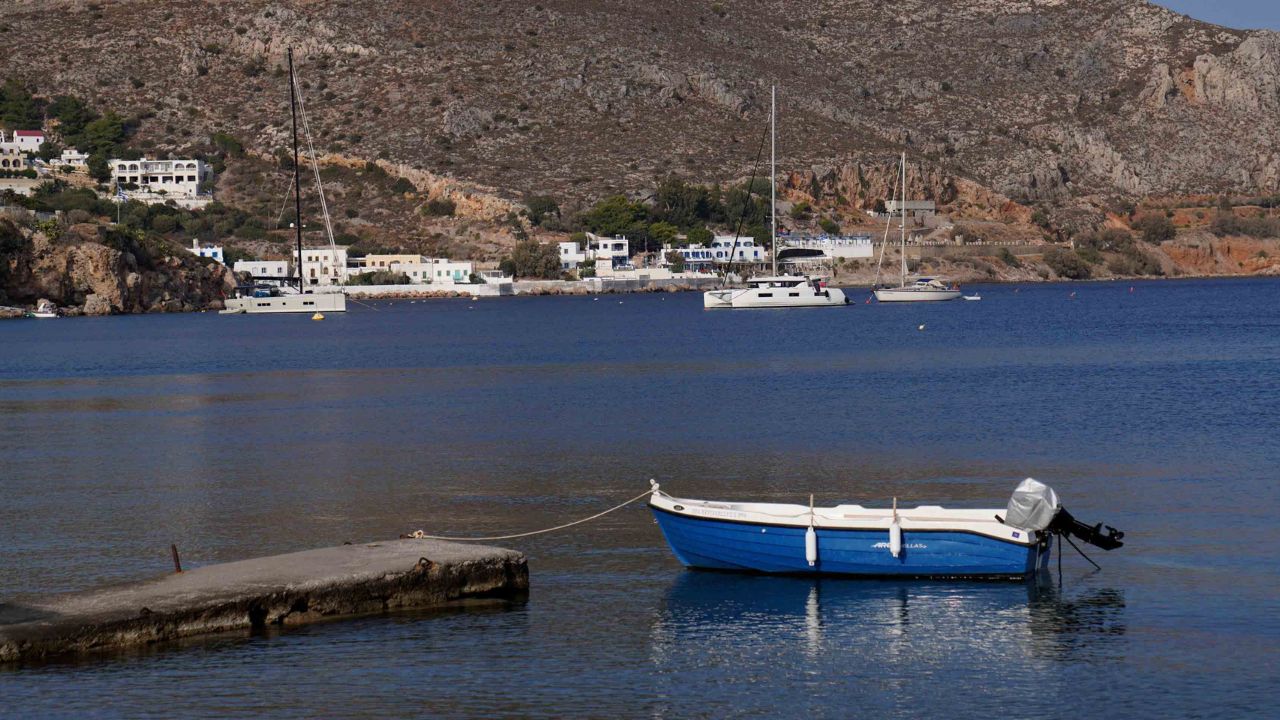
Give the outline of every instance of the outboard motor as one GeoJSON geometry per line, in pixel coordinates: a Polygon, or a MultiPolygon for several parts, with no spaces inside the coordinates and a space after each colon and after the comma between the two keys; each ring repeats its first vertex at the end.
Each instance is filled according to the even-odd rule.
{"type": "Polygon", "coordinates": [[[1110,526],[1099,524],[1090,526],[1076,519],[1059,503],[1057,495],[1050,487],[1028,477],[1018,485],[1011,497],[1002,523],[1032,531],[1046,531],[1065,536],[1069,535],[1106,550],[1112,550],[1122,546],[1124,533],[1110,526]]]}

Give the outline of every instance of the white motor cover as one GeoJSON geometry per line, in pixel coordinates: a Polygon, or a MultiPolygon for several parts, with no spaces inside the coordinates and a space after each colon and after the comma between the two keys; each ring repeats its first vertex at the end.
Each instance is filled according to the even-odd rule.
{"type": "Polygon", "coordinates": [[[1004,521],[1008,525],[1031,531],[1043,530],[1050,524],[1060,507],[1058,497],[1052,488],[1032,478],[1027,478],[1015,488],[1008,504],[1004,521]]]}

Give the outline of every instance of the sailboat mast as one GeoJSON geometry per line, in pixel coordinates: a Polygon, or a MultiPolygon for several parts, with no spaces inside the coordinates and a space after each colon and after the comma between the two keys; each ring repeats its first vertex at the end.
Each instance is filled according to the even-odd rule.
{"type": "Polygon", "coordinates": [[[287,53],[288,59],[290,86],[290,98],[292,117],[292,130],[295,202],[295,220],[297,255],[298,287],[299,293],[303,293],[303,259],[302,226],[300,192],[299,153],[297,118],[297,102],[292,50],[290,47],[287,53]]]}
{"type": "Polygon", "coordinates": [[[899,201],[900,219],[901,247],[901,286],[906,287],[907,266],[905,236],[906,196],[905,155],[905,150],[901,157],[900,176],[901,174],[901,196],[899,201]]]}
{"type": "Polygon", "coordinates": [[[778,272],[777,241],[776,196],[776,85],[771,87],[771,119],[770,123],[771,167],[771,202],[770,206],[771,226],[771,240],[772,274],[776,276],[778,272]]]}

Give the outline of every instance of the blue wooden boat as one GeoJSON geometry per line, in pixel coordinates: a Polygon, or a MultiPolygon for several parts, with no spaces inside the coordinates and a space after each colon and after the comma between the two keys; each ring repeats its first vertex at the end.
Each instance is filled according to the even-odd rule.
{"type": "Polygon", "coordinates": [[[790,504],[709,501],[671,497],[653,482],[649,504],[676,558],[687,567],[767,573],[866,576],[987,578],[1024,578],[1047,566],[1055,536],[1068,533],[1108,550],[1120,546],[1123,534],[1113,528],[1090,527],[1078,522],[1061,507],[1053,490],[1030,478],[1019,485],[1007,509],[949,509],[938,506],[871,508],[855,505],[819,507],[790,504]]]}

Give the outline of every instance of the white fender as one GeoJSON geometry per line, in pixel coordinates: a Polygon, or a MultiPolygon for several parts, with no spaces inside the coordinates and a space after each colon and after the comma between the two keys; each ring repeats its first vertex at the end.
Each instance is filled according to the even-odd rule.
{"type": "Polygon", "coordinates": [[[899,558],[902,548],[902,532],[901,527],[896,517],[891,524],[889,530],[889,547],[892,557],[899,558]]]}
{"type": "Polygon", "coordinates": [[[815,565],[818,557],[817,550],[817,543],[816,532],[811,524],[805,533],[805,556],[806,560],[811,567],[815,565]]]}

